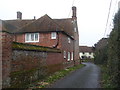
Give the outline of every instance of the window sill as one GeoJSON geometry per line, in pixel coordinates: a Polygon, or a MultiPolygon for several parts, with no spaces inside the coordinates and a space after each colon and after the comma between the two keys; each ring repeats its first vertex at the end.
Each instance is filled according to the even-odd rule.
{"type": "Polygon", "coordinates": [[[25,41],[25,43],[35,43],[40,41],[25,41]]]}

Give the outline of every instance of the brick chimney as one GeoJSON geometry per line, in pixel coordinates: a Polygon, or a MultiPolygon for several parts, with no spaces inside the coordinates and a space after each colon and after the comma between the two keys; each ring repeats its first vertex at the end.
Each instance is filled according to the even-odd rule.
{"type": "Polygon", "coordinates": [[[17,19],[20,20],[22,19],[22,14],[19,10],[17,13],[17,19]]]}
{"type": "Polygon", "coordinates": [[[74,19],[78,18],[76,16],[76,7],[74,5],[72,8],[72,18],[74,19]]]}
{"type": "Polygon", "coordinates": [[[118,9],[120,9],[120,0],[118,3],[118,9]]]}

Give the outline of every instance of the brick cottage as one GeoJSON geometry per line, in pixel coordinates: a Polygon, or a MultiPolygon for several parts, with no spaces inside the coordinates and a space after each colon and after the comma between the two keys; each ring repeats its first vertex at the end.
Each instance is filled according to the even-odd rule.
{"type": "Polygon", "coordinates": [[[2,65],[3,69],[8,70],[7,74],[6,76],[6,72],[3,72],[3,81],[4,79],[6,83],[8,79],[8,83],[7,84],[5,83],[6,86],[8,86],[12,79],[10,78],[11,72],[14,72],[23,70],[31,70],[31,69],[39,67],[39,65],[38,60],[39,60],[42,61],[44,57],[44,59],[47,61],[44,61],[46,66],[50,66],[48,71],[53,70],[53,72],[54,72],[58,70],[70,67],[75,65],[80,64],[79,55],[79,37],[77,23],[76,11],[76,7],[74,5],[72,8],[72,18],[58,19],[53,19],[47,15],[47,14],[43,16],[36,20],[35,18],[30,20],[22,20],[22,14],[21,12],[17,12],[17,19],[15,20],[0,20],[2,29],[0,29],[2,38],[2,65]],[[6,67],[5,68],[3,62],[8,62],[7,64],[8,66],[6,67]],[[60,65],[60,66],[57,70],[56,68],[60,65]],[[42,57],[42,59],[40,60],[40,57],[42,57]],[[5,59],[5,58],[9,58],[10,59],[5,59]],[[21,56],[22,60],[20,58],[21,56]],[[9,52],[6,51],[11,51],[9,52]],[[9,71],[8,69],[9,67],[9,71]]]}

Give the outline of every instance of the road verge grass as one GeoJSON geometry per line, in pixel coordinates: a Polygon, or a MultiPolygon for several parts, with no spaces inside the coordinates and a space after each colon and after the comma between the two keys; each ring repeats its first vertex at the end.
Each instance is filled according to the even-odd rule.
{"type": "Polygon", "coordinates": [[[115,88],[111,82],[110,77],[110,76],[107,71],[108,71],[108,68],[106,66],[102,65],[100,65],[101,69],[101,79],[100,84],[101,82],[101,88],[115,88]]]}
{"type": "Polygon", "coordinates": [[[40,81],[39,81],[35,84],[31,85],[31,87],[29,87],[33,90],[34,88],[34,90],[38,88],[44,88],[48,87],[56,81],[64,77],[74,71],[78,69],[84,67],[82,66],[86,66],[83,64],[82,64],[72,67],[62,70],[55,72],[56,73],[49,75],[51,76],[48,76],[44,79],[40,81]]]}

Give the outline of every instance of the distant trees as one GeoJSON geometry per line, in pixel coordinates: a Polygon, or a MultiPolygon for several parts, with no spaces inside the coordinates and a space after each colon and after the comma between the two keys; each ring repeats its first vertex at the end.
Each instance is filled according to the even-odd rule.
{"type": "Polygon", "coordinates": [[[106,45],[99,49],[98,50],[95,46],[95,63],[98,64],[105,65],[106,63],[107,71],[108,75],[110,76],[110,80],[114,87],[119,88],[120,88],[120,9],[116,15],[115,14],[114,21],[114,27],[111,33],[110,34],[110,35],[107,41],[108,41],[106,45]]]}

